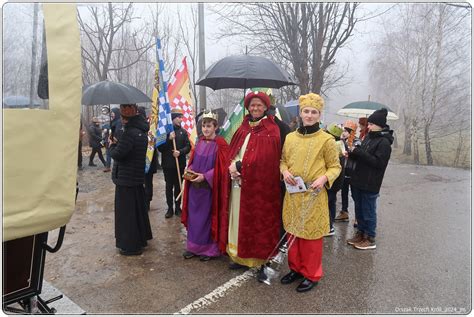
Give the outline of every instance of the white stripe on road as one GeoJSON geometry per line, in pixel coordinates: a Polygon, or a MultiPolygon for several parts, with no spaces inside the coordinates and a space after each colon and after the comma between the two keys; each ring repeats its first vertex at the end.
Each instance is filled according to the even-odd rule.
{"type": "Polygon", "coordinates": [[[239,287],[248,280],[255,277],[257,269],[254,268],[249,270],[238,276],[230,280],[224,284],[218,287],[208,294],[198,299],[192,303],[188,305],[175,314],[188,314],[194,310],[198,310],[215,302],[226,295],[230,291],[239,287]]]}

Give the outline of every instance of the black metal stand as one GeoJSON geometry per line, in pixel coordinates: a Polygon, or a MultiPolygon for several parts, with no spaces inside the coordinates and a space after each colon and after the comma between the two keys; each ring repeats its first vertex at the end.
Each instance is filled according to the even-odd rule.
{"type": "MultiPolygon", "coordinates": [[[[38,257],[36,262],[32,262],[34,266],[32,272],[36,275],[29,278],[36,281],[31,287],[23,291],[14,291],[9,294],[3,296],[3,311],[8,312],[22,314],[56,314],[56,309],[50,307],[47,305],[64,297],[61,295],[57,296],[48,300],[43,300],[40,296],[42,289],[42,280],[44,271],[45,257],[46,251],[53,253],[57,252],[61,248],[65,233],[65,225],[60,228],[57,242],[54,247],[47,245],[47,232],[41,234],[39,239],[42,243],[33,244],[36,250],[35,253],[38,257]],[[13,305],[17,304],[22,308],[13,307],[13,305]]],[[[32,241],[36,241],[34,238],[32,241]]]]}

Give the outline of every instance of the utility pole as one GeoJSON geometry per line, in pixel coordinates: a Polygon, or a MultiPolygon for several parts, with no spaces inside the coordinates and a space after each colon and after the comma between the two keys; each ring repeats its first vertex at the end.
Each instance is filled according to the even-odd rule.
{"type": "Polygon", "coordinates": [[[39,3],[34,3],[33,12],[33,31],[31,63],[31,68],[30,89],[30,108],[33,108],[34,101],[33,103],[34,92],[36,91],[34,86],[36,77],[36,71],[37,39],[37,35],[38,7],[39,3]]]}
{"type": "MultiPolygon", "coordinates": [[[[198,5],[198,14],[199,46],[199,76],[201,79],[205,71],[205,42],[204,19],[204,5],[201,1],[198,5]]],[[[199,105],[197,106],[196,113],[198,113],[206,108],[206,86],[200,86],[199,91],[199,105]]]]}

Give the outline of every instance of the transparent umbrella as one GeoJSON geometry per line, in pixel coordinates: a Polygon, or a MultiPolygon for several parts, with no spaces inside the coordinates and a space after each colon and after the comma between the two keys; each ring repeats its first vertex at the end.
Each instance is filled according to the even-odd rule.
{"type": "Polygon", "coordinates": [[[371,115],[375,111],[385,107],[388,111],[387,120],[398,120],[399,118],[389,107],[380,103],[375,102],[371,101],[359,101],[357,102],[353,102],[345,106],[337,112],[338,115],[356,118],[367,117],[371,115]]]}

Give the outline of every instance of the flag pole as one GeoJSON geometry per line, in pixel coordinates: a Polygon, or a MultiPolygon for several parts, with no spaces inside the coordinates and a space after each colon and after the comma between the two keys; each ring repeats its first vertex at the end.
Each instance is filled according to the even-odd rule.
{"type": "MultiPolygon", "coordinates": [[[[182,191],[182,185],[181,174],[179,164],[178,157],[175,157],[175,160],[177,168],[178,178],[180,186],[180,190],[182,191]]],[[[176,145],[176,141],[174,137],[173,140],[173,147],[174,151],[177,151],[176,145]]]]}

